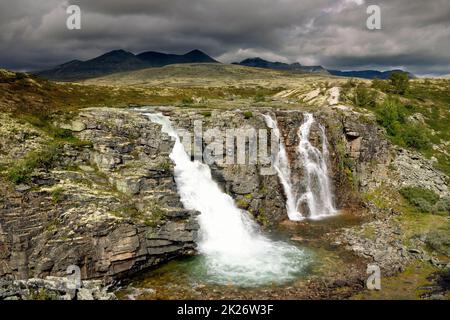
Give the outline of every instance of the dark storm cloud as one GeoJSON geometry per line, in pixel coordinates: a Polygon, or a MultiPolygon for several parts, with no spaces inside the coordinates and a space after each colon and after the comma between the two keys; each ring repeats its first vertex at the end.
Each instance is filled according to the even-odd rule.
{"type": "Polygon", "coordinates": [[[198,47],[222,61],[229,62],[253,56],[289,62],[299,61],[304,64],[321,64],[329,68],[358,69],[369,67],[384,69],[395,67],[406,68],[416,73],[450,73],[450,2],[446,0],[423,1],[419,0],[382,0],[372,3],[362,0],[170,0],[72,0],[68,1],[48,0],[3,0],[0,4],[0,66],[15,69],[40,69],[76,58],[87,59],[112,49],[122,48],[136,53],[147,50],[155,50],[182,53],[198,47]],[[74,31],[67,30],[65,26],[65,8],[70,4],[80,5],[82,12],[82,30],[74,31]],[[365,29],[367,4],[379,4],[382,10],[382,31],[372,31],[365,29]]]}

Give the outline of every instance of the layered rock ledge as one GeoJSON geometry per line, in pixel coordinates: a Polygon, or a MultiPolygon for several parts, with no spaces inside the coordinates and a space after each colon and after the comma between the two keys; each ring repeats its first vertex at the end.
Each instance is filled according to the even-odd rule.
{"type": "Polygon", "coordinates": [[[161,132],[160,126],[152,123],[144,116],[135,112],[112,109],[87,109],[69,126],[84,143],[79,146],[65,145],[52,169],[34,171],[32,181],[13,189],[3,184],[0,221],[0,277],[12,276],[18,279],[52,276],[64,276],[67,266],[74,265],[80,267],[82,279],[101,279],[106,282],[133,274],[176,257],[195,254],[197,231],[196,212],[184,210],[177,193],[173,173],[173,165],[168,156],[174,144],[169,137],[161,132]]]}

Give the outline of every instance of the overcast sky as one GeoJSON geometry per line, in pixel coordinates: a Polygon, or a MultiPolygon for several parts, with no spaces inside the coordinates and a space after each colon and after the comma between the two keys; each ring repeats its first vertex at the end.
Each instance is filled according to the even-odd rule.
{"type": "Polygon", "coordinates": [[[150,50],[179,53],[184,53],[195,48],[200,49],[223,62],[232,62],[255,56],[286,62],[299,62],[305,65],[318,65],[342,70],[372,68],[380,69],[403,68],[417,74],[450,74],[450,0],[329,0],[87,0],[0,0],[0,67],[16,70],[30,70],[41,69],[75,59],[88,59],[114,49],[124,49],[136,53],[150,50]],[[381,8],[382,30],[369,31],[366,27],[366,9],[369,4],[378,4],[381,8]],[[79,5],[82,12],[82,30],[68,30],[66,26],[66,9],[69,4],[79,5]]]}

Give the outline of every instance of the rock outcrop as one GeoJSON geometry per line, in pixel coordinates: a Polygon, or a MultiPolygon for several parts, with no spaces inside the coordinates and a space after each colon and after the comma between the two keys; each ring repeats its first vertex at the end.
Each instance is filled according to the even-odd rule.
{"type": "Polygon", "coordinates": [[[397,174],[390,182],[400,187],[420,187],[434,191],[437,194],[441,197],[450,197],[450,192],[448,182],[448,177],[443,173],[435,169],[432,162],[419,154],[400,148],[396,150],[396,154],[393,160],[392,164],[397,174]]]}
{"type": "Polygon", "coordinates": [[[78,145],[66,144],[58,157],[55,166],[48,170],[42,169],[34,172],[32,180],[27,183],[27,188],[12,190],[6,184],[2,184],[2,198],[0,204],[0,276],[12,275],[17,279],[62,275],[70,264],[80,266],[82,279],[104,279],[108,281],[132,274],[175,257],[195,253],[197,228],[196,213],[184,209],[177,193],[173,175],[173,165],[168,157],[174,142],[160,130],[160,126],[149,122],[142,114],[114,109],[95,109],[83,111],[77,120],[76,130],[78,138],[85,142],[78,145]]]}
{"type": "Polygon", "coordinates": [[[114,293],[108,292],[108,287],[104,286],[101,280],[87,280],[78,282],[64,277],[46,277],[45,279],[35,278],[24,280],[17,280],[5,278],[0,279],[0,300],[116,300],[114,293]]]}

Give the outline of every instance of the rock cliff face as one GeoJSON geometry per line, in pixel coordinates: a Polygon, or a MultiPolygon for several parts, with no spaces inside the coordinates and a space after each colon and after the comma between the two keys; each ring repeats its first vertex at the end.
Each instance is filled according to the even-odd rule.
{"type": "MultiPolygon", "coordinates": [[[[247,210],[263,225],[271,225],[282,220],[286,219],[285,199],[282,186],[275,172],[266,175],[264,169],[270,169],[270,163],[263,163],[258,160],[253,163],[250,162],[249,147],[249,137],[252,133],[248,133],[245,144],[246,158],[243,164],[238,161],[238,146],[237,137],[242,138],[245,131],[234,134],[233,130],[238,129],[246,130],[247,129],[254,130],[258,137],[258,130],[262,129],[267,130],[266,124],[260,112],[255,112],[248,114],[238,111],[214,111],[206,116],[196,111],[181,114],[177,112],[169,111],[168,113],[179,128],[183,128],[189,133],[193,134],[194,123],[202,123],[203,140],[196,142],[201,145],[206,154],[211,154],[210,165],[213,177],[221,186],[224,191],[232,196],[240,208],[247,210]],[[216,150],[209,153],[207,147],[211,144],[209,132],[223,139],[223,150],[216,150]],[[228,130],[235,141],[232,148],[226,147],[226,134],[228,130]],[[231,164],[227,162],[227,155],[234,159],[231,164]]],[[[194,146],[191,153],[195,154],[194,146]]]]}
{"type": "MultiPolygon", "coordinates": [[[[157,124],[153,124],[141,113],[130,110],[99,108],[83,110],[72,122],[57,125],[73,132],[83,143],[65,145],[51,168],[35,170],[31,180],[14,187],[1,182],[0,215],[0,277],[11,275],[18,279],[63,275],[70,264],[80,266],[82,279],[104,279],[108,281],[130,275],[173,258],[195,253],[197,232],[196,212],[185,210],[177,193],[172,162],[169,157],[173,143],[157,124]]],[[[325,127],[330,149],[329,165],[334,187],[336,208],[357,208],[359,212],[365,211],[361,194],[387,186],[396,187],[413,185],[426,186],[443,196],[448,195],[447,177],[432,168],[431,162],[411,152],[395,148],[383,137],[383,133],[370,116],[354,112],[322,108],[319,112],[312,110],[317,121],[325,127]]],[[[267,227],[276,226],[287,218],[283,188],[275,172],[267,174],[270,164],[266,163],[224,164],[217,160],[217,156],[236,153],[236,149],[220,148],[210,152],[212,174],[221,187],[236,200],[238,206],[249,211],[259,223],[267,227]]],[[[176,127],[192,133],[199,120],[204,134],[202,141],[192,141],[205,147],[211,143],[207,134],[208,129],[222,131],[240,128],[268,129],[262,114],[271,114],[277,118],[291,164],[295,188],[302,190],[302,165],[296,152],[299,141],[298,130],[304,119],[303,110],[254,109],[250,112],[215,110],[206,112],[201,110],[181,110],[174,108],[154,108],[170,116],[176,127]]],[[[29,151],[45,147],[46,135],[10,119],[3,119],[6,124],[0,128],[0,164],[9,165],[29,151]],[[12,134],[14,127],[19,128],[19,134],[12,134]]],[[[340,241],[360,251],[360,242],[353,237],[344,237],[340,241]]],[[[311,132],[310,141],[320,149],[320,132],[316,126],[311,132]]],[[[393,247],[392,254],[406,251],[393,247]]],[[[381,259],[368,243],[372,254],[381,259]]]]}
{"type": "Polygon", "coordinates": [[[0,221],[0,276],[13,275],[17,278],[42,277],[49,275],[64,275],[68,265],[80,266],[82,279],[100,278],[110,280],[131,274],[177,256],[195,253],[196,232],[198,227],[195,217],[197,213],[184,210],[177,193],[173,175],[173,166],[168,156],[174,143],[166,135],[162,134],[159,126],[151,123],[143,116],[136,113],[116,110],[97,109],[84,111],[69,127],[76,131],[79,138],[89,142],[90,146],[80,147],[64,147],[53,169],[35,172],[32,180],[27,185],[11,190],[3,184],[0,221]]]}
{"type": "Polygon", "coordinates": [[[394,146],[386,140],[383,129],[379,128],[372,117],[353,112],[340,115],[341,125],[338,125],[338,130],[335,134],[341,131],[341,139],[343,147],[336,143],[336,151],[343,152],[344,159],[349,160],[346,164],[353,174],[354,183],[360,193],[369,192],[381,187],[396,189],[409,186],[420,187],[432,190],[442,197],[447,197],[449,193],[448,179],[445,174],[433,168],[433,162],[417,153],[394,146]]]}
{"type": "MultiPolygon", "coordinates": [[[[390,154],[388,142],[383,139],[374,122],[361,123],[359,119],[355,118],[351,124],[346,115],[330,111],[314,113],[317,122],[324,126],[327,135],[330,152],[329,166],[333,181],[336,207],[341,208],[361,206],[359,193],[373,176],[373,172],[365,168],[369,165],[378,162],[383,169],[390,154]],[[360,183],[353,178],[353,174],[362,177],[360,183]],[[358,128],[358,132],[349,130],[351,125],[358,128]]],[[[191,136],[190,150],[195,154],[195,142],[210,154],[208,148],[212,143],[209,133],[216,136],[221,132],[223,141],[220,142],[225,146],[225,135],[229,130],[253,128],[260,140],[260,130],[267,130],[267,146],[259,144],[258,152],[265,148],[267,156],[271,154],[271,132],[264,121],[263,114],[267,114],[277,119],[280,132],[290,162],[293,187],[301,193],[305,188],[302,158],[298,156],[299,129],[304,121],[304,110],[276,110],[259,108],[250,113],[238,111],[213,111],[208,113],[192,110],[188,112],[180,113],[171,109],[164,108],[160,110],[171,116],[178,127],[186,130],[191,136]],[[196,142],[193,141],[193,127],[203,132],[203,138],[196,142]],[[201,129],[197,124],[201,122],[201,129]]],[[[224,190],[234,198],[239,207],[252,213],[259,222],[268,227],[275,226],[287,218],[285,193],[276,172],[270,169],[270,164],[260,162],[261,158],[254,164],[249,163],[250,142],[248,138],[245,145],[246,159],[245,165],[237,163],[238,144],[236,139],[234,148],[213,149],[210,166],[214,177],[224,190]],[[229,154],[234,155],[234,164],[225,163],[229,154]]],[[[310,139],[312,144],[321,149],[321,134],[319,126],[315,125],[311,128],[310,139]]],[[[245,130],[236,135],[246,135],[245,130]]],[[[375,179],[382,179],[381,175],[375,179]]]]}

